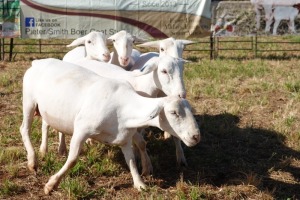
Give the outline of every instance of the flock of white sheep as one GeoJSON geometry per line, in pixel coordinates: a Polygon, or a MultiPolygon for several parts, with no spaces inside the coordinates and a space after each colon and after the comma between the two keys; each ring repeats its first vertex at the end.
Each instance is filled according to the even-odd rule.
{"type": "Polygon", "coordinates": [[[284,20],[288,20],[289,22],[289,31],[292,33],[296,33],[295,26],[295,20],[299,13],[300,9],[300,0],[250,0],[253,5],[254,5],[254,9],[256,14],[256,29],[259,30],[260,28],[261,18],[262,12],[263,10],[265,14],[264,18],[266,22],[265,31],[266,33],[270,32],[270,29],[273,22],[274,22],[272,34],[277,36],[278,31],[278,27],[281,21],[284,20]]]}
{"type": "Polygon", "coordinates": [[[59,154],[67,154],[64,134],[72,135],[67,160],[61,169],[49,179],[44,188],[44,192],[48,194],[57,187],[67,171],[75,165],[84,142],[91,139],[106,143],[120,146],[133,178],[134,187],[140,190],[146,187],[137,169],[133,147],[133,143],[139,149],[142,165],[142,174],[147,175],[152,172],[152,165],[146,150],[146,143],[141,133],[143,128],[150,126],[157,127],[173,136],[176,147],[177,163],[187,164],[181,144],[181,140],[186,146],[195,146],[200,140],[200,130],[191,110],[189,103],[185,98],[186,94],[183,78],[184,63],[186,62],[182,57],[184,46],[194,42],[186,40],[178,40],[171,38],[147,42],[136,37],[125,31],[121,31],[107,38],[100,32],[92,32],[85,36],[75,40],[68,46],[78,46],[66,54],[62,60],[51,58],[32,61],[31,67],[26,71],[23,81],[23,119],[20,130],[27,153],[29,171],[37,171],[37,159],[30,138],[30,131],[34,115],[40,115],[42,119],[42,141],[39,152],[44,156],[47,152],[48,130],[49,126],[59,131],[59,154]],[[142,53],[133,48],[135,43],[142,43],[138,46],[158,48],[159,53],[154,52],[142,53]],[[114,49],[111,54],[108,49],[107,44],[112,44],[114,49]]]}

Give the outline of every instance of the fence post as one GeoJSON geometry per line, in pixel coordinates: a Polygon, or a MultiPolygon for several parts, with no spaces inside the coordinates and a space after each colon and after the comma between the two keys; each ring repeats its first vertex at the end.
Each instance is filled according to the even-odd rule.
{"type": "Polygon", "coordinates": [[[255,58],[257,58],[257,34],[255,34],[255,45],[254,43],[255,47],[254,50],[255,48],[255,58]]]}
{"type": "Polygon", "coordinates": [[[0,60],[2,60],[2,40],[0,38],[0,60]]]}
{"type": "Polygon", "coordinates": [[[214,41],[213,32],[211,32],[210,37],[210,60],[213,60],[214,58],[213,54],[214,52],[214,41]]]}
{"type": "Polygon", "coordinates": [[[13,42],[14,41],[12,37],[10,40],[9,56],[9,61],[12,61],[13,47],[14,47],[13,42]]]}
{"type": "Polygon", "coordinates": [[[39,52],[41,55],[41,47],[42,43],[41,45],[41,39],[39,39],[39,52]]]}
{"type": "Polygon", "coordinates": [[[1,41],[3,43],[1,45],[2,49],[2,53],[1,51],[2,55],[2,60],[4,60],[4,59],[5,55],[4,57],[5,53],[5,47],[4,49],[5,45],[4,47],[5,40],[3,37],[1,41]]]}
{"type": "Polygon", "coordinates": [[[214,41],[215,47],[214,48],[215,52],[214,50],[215,54],[214,52],[214,58],[217,58],[218,57],[219,47],[219,37],[214,37],[214,41]]]}

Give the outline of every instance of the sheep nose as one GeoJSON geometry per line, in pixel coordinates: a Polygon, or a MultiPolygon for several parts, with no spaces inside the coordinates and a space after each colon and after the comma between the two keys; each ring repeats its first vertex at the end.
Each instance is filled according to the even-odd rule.
{"type": "Polygon", "coordinates": [[[200,134],[197,134],[192,136],[193,140],[195,140],[196,143],[200,142],[200,134]]]}
{"type": "Polygon", "coordinates": [[[186,93],[184,93],[186,92],[182,93],[178,95],[180,97],[178,98],[182,98],[185,99],[186,97],[186,93]]]}
{"type": "Polygon", "coordinates": [[[129,59],[129,57],[121,57],[121,59],[123,62],[127,62],[129,59]]]}
{"type": "Polygon", "coordinates": [[[110,59],[110,54],[111,53],[107,52],[102,54],[105,59],[108,60],[110,59]]]}

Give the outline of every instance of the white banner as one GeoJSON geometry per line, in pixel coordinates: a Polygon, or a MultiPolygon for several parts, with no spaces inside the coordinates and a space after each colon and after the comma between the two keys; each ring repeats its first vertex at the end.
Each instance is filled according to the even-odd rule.
{"type": "Polygon", "coordinates": [[[181,38],[202,37],[209,34],[211,22],[210,15],[211,0],[26,0],[21,0],[21,20],[22,38],[35,38],[39,39],[56,38],[77,38],[86,34],[93,30],[100,31],[109,36],[121,30],[125,30],[137,36],[145,38],[161,38],[172,37],[181,38]]]}

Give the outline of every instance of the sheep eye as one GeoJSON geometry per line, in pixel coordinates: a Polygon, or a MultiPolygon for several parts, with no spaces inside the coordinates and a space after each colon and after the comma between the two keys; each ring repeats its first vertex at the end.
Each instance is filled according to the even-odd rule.
{"type": "Polygon", "coordinates": [[[167,72],[165,69],[163,70],[162,71],[163,74],[167,74],[167,72]]]}
{"type": "Polygon", "coordinates": [[[175,111],[171,111],[172,116],[173,115],[176,115],[176,117],[179,117],[178,113],[175,111]]]}
{"type": "Polygon", "coordinates": [[[115,42],[115,39],[111,40],[114,42],[115,42]]]}
{"type": "Polygon", "coordinates": [[[164,48],[161,48],[161,52],[165,51],[164,50],[164,48]]]}
{"type": "Polygon", "coordinates": [[[89,39],[88,43],[90,44],[91,42],[89,39]]]}

